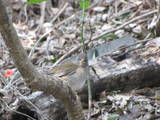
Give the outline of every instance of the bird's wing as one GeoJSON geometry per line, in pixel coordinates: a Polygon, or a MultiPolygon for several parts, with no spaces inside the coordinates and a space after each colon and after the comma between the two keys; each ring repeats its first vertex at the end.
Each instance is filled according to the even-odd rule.
{"type": "Polygon", "coordinates": [[[84,86],[86,82],[87,78],[87,73],[85,68],[78,68],[75,74],[69,78],[69,81],[68,79],[70,87],[72,87],[72,89],[77,91],[81,90],[84,86]]]}
{"type": "Polygon", "coordinates": [[[54,74],[55,76],[62,77],[67,75],[71,75],[75,73],[78,66],[75,64],[68,62],[66,63],[65,63],[52,69],[48,71],[48,74],[54,74]]]}
{"type": "Polygon", "coordinates": [[[68,71],[63,71],[53,74],[56,76],[61,77],[73,75],[75,72],[75,70],[66,70],[68,71]]]}

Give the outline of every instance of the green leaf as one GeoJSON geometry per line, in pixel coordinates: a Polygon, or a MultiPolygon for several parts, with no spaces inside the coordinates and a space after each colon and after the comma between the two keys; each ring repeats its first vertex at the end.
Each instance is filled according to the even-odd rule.
{"type": "Polygon", "coordinates": [[[92,55],[92,59],[95,59],[98,55],[98,51],[95,49],[94,48],[92,55]]]}
{"type": "Polygon", "coordinates": [[[117,91],[113,91],[110,93],[114,94],[117,94],[121,92],[122,91],[118,90],[117,91]]]}
{"type": "Polygon", "coordinates": [[[79,6],[83,9],[87,9],[90,5],[90,2],[87,0],[81,0],[79,4],[81,5],[79,6]]]}
{"type": "Polygon", "coordinates": [[[113,22],[119,25],[123,24],[123,22],[119,20],[113,20],[113,22]]]}
{"type": "Polygon", "coordinates": [[[127,13],[123,14],[122,13],[122,18],[124,19],[127,18],[125,19],[129,18],[130,14],[130,12],[127,13]]]}
{"type": "Polygon", "coordinates": [[[53,57],[50,61],[53,63],[54,63],[59,59],[57,57],[53,57]]]}
{"type": "Polygon", "coordinates": [[[113,33],[109,33],[111,34],[108,34],[102,37],[102,39],[108,39],[106,38],[111,39],[115,39],[119,37],[115,34],[113,33]]]}
{"type": "Polygon", "coordinates": [[[44,1],[47,1],[45,0],[30,0],[24,3],[29,4],[35,4],[40,3],[44,1]]]}

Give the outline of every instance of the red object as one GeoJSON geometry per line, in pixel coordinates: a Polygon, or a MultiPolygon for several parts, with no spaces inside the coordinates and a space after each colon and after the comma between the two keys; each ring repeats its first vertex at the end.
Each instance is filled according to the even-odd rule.
{"type": "Polygon", "coordinates": [[[13,70],[11,69],[7,69],[4,74],[4,76],[3,74],[4,78],[7,78],[14,74],[13,70]]]}

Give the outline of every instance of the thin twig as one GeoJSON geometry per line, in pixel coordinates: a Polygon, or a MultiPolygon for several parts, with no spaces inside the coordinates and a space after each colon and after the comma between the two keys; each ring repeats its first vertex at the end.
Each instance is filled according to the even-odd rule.
{"type": "Polygon", "coordinates": [[[95,40],[99,39],[105,35],[109,33],[114,32],[118,30],[123,28],[131,23],[132,23],[138,20],[153,14],[158,12],[158,10],[154,10],[150,12],[136,17],[130,20],[123,24],[118,27],[111,30],[109,30],[99,35],[94,37],[92,40],[95,40]]]}
{"type": "Polygon", "coordinates": [[[72,52],[73,53],[78,50],[80,50],[78,49],[82,46],[80,45],[76,46],[78,47],[73,48],[68,52],[65,54],[60,58],[56,61],[52,67],[55,67],[56,66],[62,61],[66,58],[70,56],[71,54],[72,56],[72,52]]]}
{"type": "MultiPolygon", "coordinates": [[[[68,21],[76,16],[78,14],[73,14],[73,15],[69,17],[57,24],[54,26],[57,28],[63,24],[67,21],[68,21]]],[[[78,11],[78,13],[79,13],[79,12],[78,11]]]]}
{"type": "MultiPolygon", "coordinates": [[[[80,11],[77,12],[71,16],[67,18],[59,23],[55,25],[56,28],[63,24],[67,21],[75,17],[76,16],[77,16],[82,12],[80,11]]],[[[93,3],[87,10],[91,9],[98,4],[98,1],[95,2],[97,3],[93,3]]]]}
{"type": "Polygon", "coordinates": [[[41,31],[44,23],[45,17],[45,12],[46,6],[46,2],[42,2],[40,5],[40,9],[41,15],[39,24],[36,30],[34,31],[37,32],[38,35],[41,31]]]}
{"type": "Polygon", "coordinates": [[[50,23],[54,23],[57,18],[63,13],[61,12],[65,12],[64,11],[68,6],[69,5],[68,2],[64,4],[66,5],[62,6],[64,7],[60,9],[60,12],[59,10],[57,14],[50,22],[50,23]]]}
{"type": "Polygon", "coordinates": [[[19,114],[24,116],[32,120],[36,120],[36,119],[24,113],[14,110],[10,108],[8,108],[8,111],[12,111],[19,114]]]}
{"type": "MultiPolygon", "coordinates": [[[[30,58],[32,56],[34,52],[36,47],[43,38],[47,36],[47,35],[53,31],[54,30],[50,30],[48,31],[41,36],[42,37],[38,39],[38,40],[33,47],[34,48],[30,51],[29,56],[30,58]]],[[[60,16],[64,10],[65,10],[68,5],[68,3],[66,3],[63,7],[58,13],[51,21],[52,24],[57,18],[58,16],[59,18],[59,14],[60,16]]]]}
{"type": "Polygon", "coordinates": [[[3,100],[1,100],[5,105],[8,111],[12,111],[19,114],[27,117],[31,119],[32,120],[36,120],[36,119],[24,113],[11,109],[9,105],[8,107],[8,104],[3,100]]]}
{"type": "Polygon", "coordinates": [[[28,20],[27,7],[29,5],[25,4],[24,7],[24,16],[26,17],[24,23],[27,23],[28,21],[28,20]]]}
{"type": "MultiPolygon", "coordinates": [[[[14,86],[13,88],[18,94],[18,95],[22,97],[25,102],[29,103],[32,107],[36,109],[37,113],[39,114],[42,119],[43,120],[50,120],[46,118],[47,116],[44,116],[40,109],[34,104],[29,100],[26,99],[24,95],[22,95],[14,86]]],[[[49,118],[50,117],[48,117],[48,118],[49,118]]]]}
{"type": "Polygon", "coordinates": [[[158,0],[158,10],[160,13],[160,0],[158,0]]]}
{"type": "Polygon", "coordinates": [[[31,58],[35,50],[35,49],[43,38],[47,36],[51,31],[52,33],[52,30],[51,30],[49,31],[48,31],[41,36],[36,42],[31,50],[29,54],[30,59],[31,58]]]}
{"type": "MultiPolygon", "coordinates": [[[[87,72],[89,72],[87,73],[87,82],[88,82],[88,120],[90,120],[91,117],[91,107],[92,107],[92,89],[93,88],[91,83],[90,77],[89,76],[90,76],[89,66],[88,65],[87,72]]],[[[90,38],[89,38],[90,41],[92,39],[92,28],[91,28],[91,24],[89,20],[89,28],[90,28],[90,38]]],[[[87,62],[88,62],[88,59],[87,59],[87,62]]],[[[86,45],[85,45],[86,46],[86,45]]],[[[89,64],[88,64],[89,65],[89,64]]]]}
{"type": "Polygon", "coordinates": [[[47,36],[46,48],[46,53],[49,59],[49,50],[48,50],[50,43],[53,38],[54,37],[49,36],[48,38],[47,36]]]}

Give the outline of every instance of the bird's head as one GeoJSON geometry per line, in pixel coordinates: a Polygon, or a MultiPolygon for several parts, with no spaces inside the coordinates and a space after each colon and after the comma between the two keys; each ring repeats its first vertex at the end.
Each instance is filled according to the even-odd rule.
{"type": "Polygon", "coordinates": [[[87,60],[87,56],[84,54],[83,54],[79,56],[79,63],[81,64],[78,64],[82,67],[86,67],[88,64],[87,60]]]}

